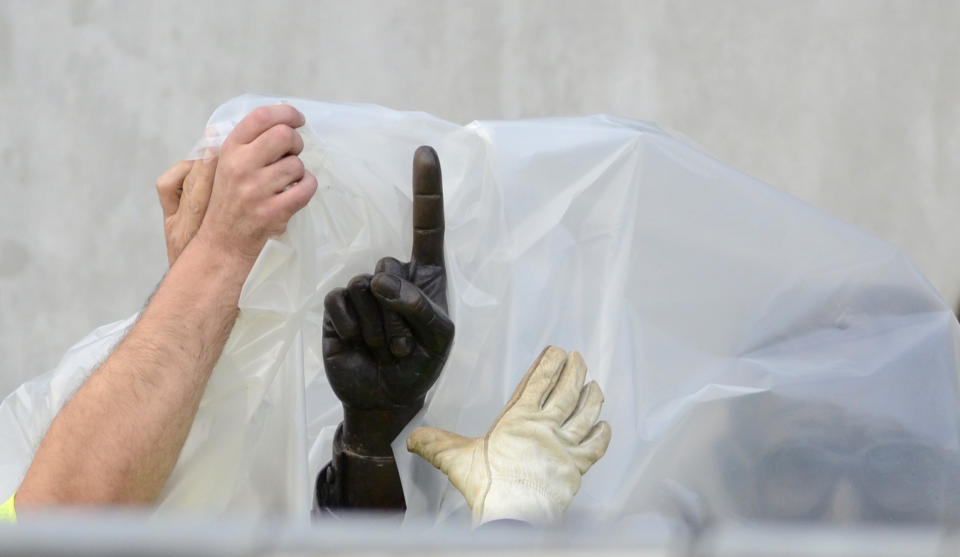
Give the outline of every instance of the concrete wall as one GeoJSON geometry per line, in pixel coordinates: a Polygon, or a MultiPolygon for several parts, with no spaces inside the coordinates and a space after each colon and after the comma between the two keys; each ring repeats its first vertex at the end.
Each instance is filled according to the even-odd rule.
{"type": "Polygon", "coordinates": [[[892,242],[906,251],[952,304],[960,297],[960,32],[960,3],[953,1],[896,2],[638,1],[364,1],[264,2],[254,6],[235,2],[7,1],[0,3],[0,184],[0,394],[54,365],[67,347],[96,326],[136,312],[162,276],[166,265],[160,214],[153,187],[155,177],[190,149],[210,112],[225,99],[247,91],[321,99],[374,102],[395,108],[423,110],[454,121],[603,112],[650,120],[683,133],[726,162],[892,242]]]}

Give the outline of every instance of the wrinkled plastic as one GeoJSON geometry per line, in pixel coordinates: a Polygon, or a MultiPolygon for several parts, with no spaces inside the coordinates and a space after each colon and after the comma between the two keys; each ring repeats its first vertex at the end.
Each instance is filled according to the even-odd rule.
{"type": "MultiPolygon", "coordinates": [[[[196,147],[219,143],[245,114],[257,106],[288,101],[306,114],[304,161],[320,182],[316,197],[291,220],[286,235],[268,242],[243,288],[240,318],[220,359],[160,508],[303,516],[309,506],[314,476],[327,460],[340,409],[322,374],[320,335],[323,295],[359,273],[370,273],[380,256],[407,257],[411,241],[411,159],[417,145],[432,144],[440,155],[446,198],[449,305],[457,330],[453,351],[422,412],[409,426],[430,425],[477,437],[487,430],[532,360],[547,343],[581,351],[607,399],[602,416],[614,429],[608,453],[588,473],[570,510],[578,516],[631,521],[667,515],[697,526],[724,519],[946,521],[955,515],[958,438],[958,323],[937,293],[900,252],[886,244],[726,166],[654,125],[606,116],[475,123],[462,127],[421,113],[399,112],[373,106],[242,96],[222,105],[209,120],[213,132],[196,147]]],[[[0,406],[0,496],[13,491],[53,413],[124,331],[118,323],[71,350],[56,370],[20,388],[0,406]]],[[[403,434],[394,445],[411,518],[469,524],[469,508],[440,472],[403,450],[403,434]]]]}

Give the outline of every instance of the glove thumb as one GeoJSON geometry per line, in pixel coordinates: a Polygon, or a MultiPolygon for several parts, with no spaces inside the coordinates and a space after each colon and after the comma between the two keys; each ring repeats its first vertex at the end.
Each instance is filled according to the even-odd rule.
{"type": "Polygon", "coordinates": [[[428,427],[417,427],[409,436],[407,440],[407,449],[423,458],[449,476],[453,461],[458,460],[464,451],[468,450],[474,440],[443,429],[428,427]]]}
{"type": "Polygon", "coordinates": [[[456,488],[462,492],[472,507],[472,488],[469,476],[476,463],[474,462],[482,453],[476,449],[482,447],[482,439],[464,437],[452,432],[432,427],[418,427],[410,435],[407,440],[407,450],[422,457],[445,474],[456,488]]]}

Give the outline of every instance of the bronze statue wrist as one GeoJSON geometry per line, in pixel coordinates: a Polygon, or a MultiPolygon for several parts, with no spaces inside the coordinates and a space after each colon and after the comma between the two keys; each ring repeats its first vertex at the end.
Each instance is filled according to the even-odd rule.
{"type": "Polygon", "coordinates": [[[341,425],[343,447],[354,454],[366,456],[393,456],[391,445],[393,441],[411,419],[424,406],[422,398],[409,405],[390,408],[359,409],[343,402],[344,414],[344,419],[341,425]]]}
{"type": "Polygon", "coordinates": [[[352,451],[342,443],[342,426],[337,429],[334,439],[332,460],[318,475],[315,487],[315,495],[318,508],[327,510],[344,509],[405,510],[406,507],[398,471],[393,456],[379,456],[361,455],[352,451]]]}

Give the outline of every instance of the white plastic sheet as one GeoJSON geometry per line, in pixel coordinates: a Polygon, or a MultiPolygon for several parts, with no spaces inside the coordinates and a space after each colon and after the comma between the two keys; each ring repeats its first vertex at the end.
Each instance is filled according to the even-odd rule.
{"type": "MultiPolygon", "coordinates": [[[[308,207],[292,219],[285,235],[269,242],[243,288],[240,318],[218,365],[159,509],[306,516],[314,475],[330,457],[330,442],[341,411],[321,369],[320,326],[324,293],[371,269],[381,256],[408,257],[411,239],[411,156],[422,143],[436,147],[443,167],[447,225],[446,248],[450,311],[458,330],[450,358],[415,425],[433,425],[475,436],[486,430],[533,359],[546,343],[581,351],[607,396],[603,416],[614,428],[609,452],[586,476],[571,512],[604,520],[626,520],[666,514],[699,524],[726,518],[945,520],[954,512],[939,494],[952,490],[958,444],[957,372],[959,325],[933,288],[896,249],[716,161],[651,124],[604,116],[455,125],[427,115],[372,107],[243,95],[218,108],[208,124],[218,132],[201,142],[220,142],[243,116],[257,106],[288,101],[306,114],[304,160],[321,185],[308,207]],[[921,476],[930,480],[901,485],[892,479],[921,476]]],[[[118,323],[71,350],[57,369],[19,389],[0,406],[0,496],[13,491],[55,410],[124,331],[118,323]]],[[[404,451],[402,436],[394,443],[411,518],[470,523],[463,499],[438,471],[404,451]]]]}

